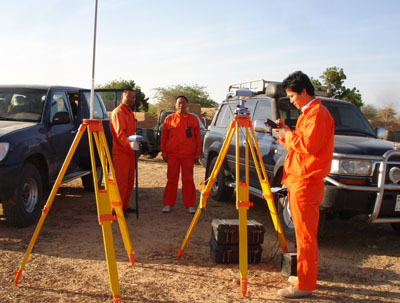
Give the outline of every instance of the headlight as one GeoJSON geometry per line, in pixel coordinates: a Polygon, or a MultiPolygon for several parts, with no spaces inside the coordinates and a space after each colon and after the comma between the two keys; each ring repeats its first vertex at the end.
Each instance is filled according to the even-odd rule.
{"type": "Polygon", "coordinates": [[[0,161],[2,161],[5,157],[9,149],[9,143],[7,142],[1,142],[0,145],[0,161]]]}
{"type": "Polygon", "coordinates": [[[365,176],[369,176],[371,173],[372,162],[367,160],[344,159],[333,159],[330,173],[333,174],[346,175],[365,176]]]}

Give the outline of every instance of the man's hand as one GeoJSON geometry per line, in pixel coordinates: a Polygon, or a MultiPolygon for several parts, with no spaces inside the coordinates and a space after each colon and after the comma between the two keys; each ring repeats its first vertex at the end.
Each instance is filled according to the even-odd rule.
{"type": "Polygon", "coordinates": [[[287,132],[291,132],[291,129],[280,119],[278,119],[274,122],[277,123],[279,126],[279,128],[275,129],[273,129],[274,134],[275,134],[280,138],[284,139],[286,135],[287,132]]]}
{"type": "Polygon", "coordinates": [[[168,162],[168,157],[166,156],[162,156],[164,162],[168,162]]]}

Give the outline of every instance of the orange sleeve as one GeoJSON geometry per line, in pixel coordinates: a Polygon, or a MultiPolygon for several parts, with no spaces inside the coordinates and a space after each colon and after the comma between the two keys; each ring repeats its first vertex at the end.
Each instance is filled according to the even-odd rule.
{"type": "Polygon", "coordinates": [[[284,147],[287,150],[292,150],[300,153],[309,154],[316,154],[327,144],[327,140],[331,137],[326,134],[330,134],[331,128],[326,122],[328,121],[323,121],[322,116],[317,114],[317,112],[311,112],[307,117],[303,123],[301,130],[296,129],[294,131],[286,133],[284,147]]]}
{"type": "Polygon", "coordinates": [[[123,112],[118,110],[118,111],[113,112],[111,118],[115,136],[114,138],[119,144],[121,146],[127,149],[131,150],[130,146],[130,142],[128,140],[129,135],[125,132],[128,130],[127,123],[130,121],[127,121],[125,116],[123,112]]]}
{"type": "Polygon", "coordinates": [[[169,121],[168,116],[167,116],[164,121],[164,122],[161,135],[161,140],[160,147],[162,154],[163,157],[165,157],[167,156],[166,143],[167,145],[168,135],[168,127],[169,121]]]}
{"type": "Polygon", "coordinates": [[[196,117],[194,117],[196,127],[194,129],[194,135],[196,144],[195,159],[198,159],[200,155],[202,146],[201,137],[201,135],[199,123],[196,117]]]}

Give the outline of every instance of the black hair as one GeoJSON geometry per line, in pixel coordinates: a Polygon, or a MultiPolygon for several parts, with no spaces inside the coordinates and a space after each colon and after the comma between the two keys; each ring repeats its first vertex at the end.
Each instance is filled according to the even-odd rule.
{"type": "Polygon", "coordinates": [[[183,95],[178,96],[176,97],[176,101],[180,98],[184,99],[188,104],[188,99],[183,95]]]}
{"type": "Polygon", "coordinates": [[[294,92],[299,93],[301,93],[304,88],[309,96],[314,96],[315,92],[314,91],[314,87],[311,82],[311,81],[307,75],[300,71],[297,71],[292,73],[282,81],[282,86],[284,90],[289,89],[294,92]]]}

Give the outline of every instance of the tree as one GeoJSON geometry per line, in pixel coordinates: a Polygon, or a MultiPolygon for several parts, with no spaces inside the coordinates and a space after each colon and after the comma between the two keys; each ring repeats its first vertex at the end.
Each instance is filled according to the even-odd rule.
{"type": "Polygon", "coordinates": [[[393,105],[391,104],[388,105],[385,105],[385,106],[377,111],[377,116],[381,121],[386,122],[395,122],[396,112],[393,108],[393,105]]]}
{"type": "Polygon", "coordinates": [[[193,86],[187,85],[176,85],[165,88],[160,87],[153,89],[156,91],[155,98],[158,100],[157,105],[160,109],[173,109],[176,101],[176,97],[180,95],[184,95],[188,99],[189,103],[197,103],[201,105],[201,107],[215,107],[219,105],[210,98],[208,92],[206,92],[204,86],[194,85],[193,86]]]}
{"type": "Polygon", "coordinates": [[[350,89],[345,87],[343,84],[344,80],[347,78],[342,68],[335,67],[331,67],[326,69],[320,77],[323,81],[323,84],[327,86],[330,93],[332,97],[340,99],[346,100],[360,107],[363,105],[362,97],[358,89],[354,88],[350,89]]]}
{"type": "Polygon", "coordinates": [[[372,105],[366,104],[368,105],[363,105],[361,108],[361,110],[366,117],[367,119],[372,120],[376,120],[377,116],[377,109],[372,105]]]}
{"type": "Polygon", "coordinates": [[[135,93],[136,99],[134,107],[132,110],[137,111],[142,111],[147,112],[148,110],[149,105],[148,100],[150,98],[146,98],[144,93],[142,92],[140,87],[135,84],[134,80],[125,80],[119,79],[121,80],[113,80],[103,85],[98,85],[97,88],[102,89],[112,89],[133,90],[135,93]]]}

